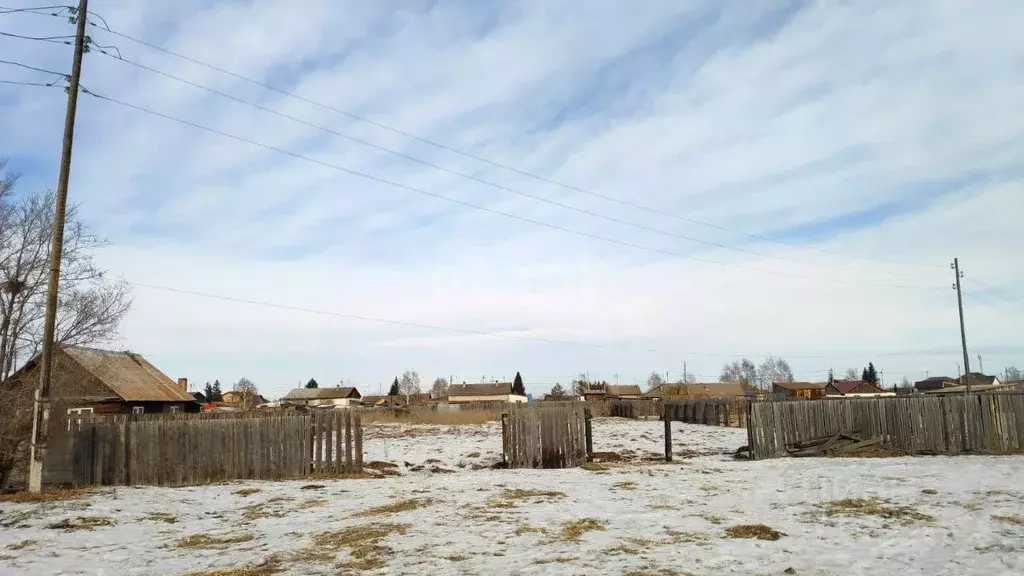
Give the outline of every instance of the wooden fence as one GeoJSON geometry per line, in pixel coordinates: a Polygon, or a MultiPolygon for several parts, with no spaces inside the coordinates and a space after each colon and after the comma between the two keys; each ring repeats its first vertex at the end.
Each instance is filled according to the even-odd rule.
{"type": "Polygon", "coordinates": [[[664,417],[669,420],[708,425],[721,426],[743,426],[747,423],[750,401],[744,398],[699,398],[673,400],[666,402],[664,408],[664,417]]]}
{"type": "Polygon", "coordinates": [[[748,436],[752,457],[758,459],[786,456],[789,452],[786,446],[839,433],[857,433],[861,438],[880,439],[881,443],[908,454],[1013,453],[1024,450],[1024,394],[1012,394],[980,394],[967,397],[961,395],[859,399],[833,399],[814,401],[758,402],[751,405],[748,436]]]}
{"type": "Polygon", "coordinates": [[[68,419],[52,434],[44,468],[44,484],[50,487],[98,484],[183,486],[239,479],[288,479],[320,474],[356,473],[362,471],[362,427],[360,413],[347,410],[322,410],[306,414],[269,412],[265,413],[179,414],[88,416],[68,419]]]}
{"type": "Polygon", "coordinates": [[[614,417],[637,418],[651,417],[660,419],[662,416],[662,403],[660,399],[617,399],[610,401],[610,416],[614,417]]]}
{"type": "Polygon", "coordinates": [[[544,402],[524,404],[511,404],[502,419],[503,456],[508,468],[564,468],[581,466],[585,461],[590,443],[588,436],[589,424],[585,411],[585,404],[581,402],[544,402]]]}

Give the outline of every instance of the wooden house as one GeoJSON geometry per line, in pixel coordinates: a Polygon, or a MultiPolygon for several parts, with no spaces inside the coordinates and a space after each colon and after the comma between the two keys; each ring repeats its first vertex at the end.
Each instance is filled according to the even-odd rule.
{"type": "Polygon", "coordinates": [[[333,388],[301,388],[293,389],[281,399],[281,403],[287,405],[300,405],[310,407],[344,407],[361,405],[361,395],[355,387],[335,387],[333,388]]]}
{"type": "Polygon", "coordinates": [[[895,396],[894,392],[883,390],[871,383],[861,380],[836,380],[825,385],[825,397],[864,397],[895,396]]]}
{"type": "Polygon", "coordinates": [[[449,404],[479,403],[490,402],[508,402],[519,403],[529,401],[526,396],[512,394],[513,383],[507,382],[503,383],[457,384],[449,385],[447,400],[449,404]]]}
{"type": "Polygon", "coordinates": [[[802,382],[778,382],[773,384],[773,396],[778,399],[824,399],[826,383],[802,382]]]}
{"type": "Polygon", "coordinates": [[[632,385],[610,385],[606,386],[606,393],[605,398],[610,399],[640,399],[643,395],[640,386],[634,384],[632,385]]]}

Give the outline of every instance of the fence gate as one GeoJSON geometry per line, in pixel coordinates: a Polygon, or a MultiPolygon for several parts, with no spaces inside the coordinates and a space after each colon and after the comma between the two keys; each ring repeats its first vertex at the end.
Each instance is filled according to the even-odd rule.
{"type": "Polygon", "coordinates": [[[239,479],[288,479],[320,474],[358,473],[362,471],[362,423],[358,411],[333,409],[300,414],[261,412],[249,414],[231,413],[84,416],[70,419],[51,436],[44,469],[44,484],[48,487],[93,485],[141,485],[184,486],[239,479]]]}
{"type": "Polygon", "coordinates": [[[585,462],[587,454],[585,407],[583,402],[542,402],[544,403],[511,404],[502,418],[503,457],[509,468],[564,468],[581,466],[585,462]]]}

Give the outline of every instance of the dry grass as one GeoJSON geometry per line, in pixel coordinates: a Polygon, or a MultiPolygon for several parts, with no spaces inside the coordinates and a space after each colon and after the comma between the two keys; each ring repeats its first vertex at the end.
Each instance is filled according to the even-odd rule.
{"type": "Polygon", "coordinates": [[[595,462],[586,462],[581,466],[584,470],[596,472],[600,472],[609,470],[609,467],[603,464],[595,462]]]}
{"type": "Polygon", "coordinates": [[[525,534],[534,533],[538,533],[543,534],[547,533],[547,529],[540,527],[535,527],[527,525],[523,525],[518,527],[515,531],[515,536],[521,536],[525,534]]]}
{"type": "Polygon", "coordinates": [[[279,560],[276,556],[272,556],[262,563],[257,565],[247,565],[242,567],[226,569],[220,569],[187,573],[183,576],[271,576],[282,571],[279,560]]]}
{"type": "Polygon", "coordinates": [[[710,547],[710,536],[704,533],[688,531],[679,531],[667,528],[666,527],[665,532],[670,538],[672,544],[692,543],[702,547],[710,547]]]}
{"type": "Polygon", "coordinates": [[[355,480],[376,479],[380,477],[374,474],[364,473],[320,473],[310,475],[308,478],[316,480],[355,480]]]}
{"type": "Polygon", "coordinates": [[[520,499],[541,497],[560,498],[564,498],[568,496],[563,492],[557,491],[545,491],[525,489],[504,489],[501,493],[501,498],[508,499],[520,499]]]}
{"type": "Polygon", "coordinates": [[[980,503],[971,501],[973,502],[964,502],[959,504],[966,510],[971,511],[979,511],[983,507],[980,503]]]}
{"type": "Polygon", "coordinates": [[[777,540],[785,534],[777,531],[770,527],[762,524],[755,524],[753,525],[738,525],[729,527],[725,531],[725,535],[730,538],[753,539],[772,541],[777,540]]]}
{"type": "Polygon", "coordinates": [[[242,533],[237,535],[223,538],[219,538],[208,534],[197,534],[188,536],[178,541],[177,547],[191,549],[220,549],[227,548],[234,544],[251,541],[256,537],[251,533],[242,533]]]}
{"type": "Polygon", "coordinates": [[[269,509],[267,506],[267,502],[249,505],[243,508],[243,517],[245,520],[252,521],[267,518],[281,518],[285,516],[285,512],[277,509],[269,509]]]}
{"type": "Polygon", "coordinates": [[[35,540],[23,540],[23,541],[11,544],[6,547],[9,550],[17,551],[22,550],[26,548],[36,546],[38,542],[35,540]]]}
{"type": "Polygon", "coordinates": [[[254,494],[261,492],[260,488],[245,488],[235,491],[234,494],[243,497],[247,497],[254,494]]]}
{"type": "Polygon", "coordinates": [[[599,520],[591,518],[585,518],[569,521],[563,524],[561,532],[561,539],[567,541],[579,541],[583,534],[592,531],[601,531],[605,530],[604,523],[599,520]]]}
{"type": "Polygon", "coordinates": [[[443,559],[455,562],[461,562],[469,559],[471,557],[464,555],[452,555],[448,556],[442,556],[443,559]]]}
{"type": "Polygon", "coordinates": [[[924,494],[930,495],[934,495],[938,494],[938,491],[934,489],[923,489],[921,492],[924,494]]]}
{"type": "Polygon", "coordinates": [[[6,494],[0,494],[0,503],[39,503],[86,499],[96,492],[96,488],[82,488],[78,489],[57,490],[38,493],[32,493],[25,491],[6,494]]]}
{"type": "Polygon", "coordinates": [[[177,517],[167,513],[155,512],[139,518],[140,521],[159,522],[170,524],[175,524],[177,521],[177,517]]]}
{"type": "Polygon", "coordinates": [[[554,557],[538,559],[533,562],[539,565],[556,563],[563,564],[567,564],[575,561],[580,558],[575,557],[559,556],[554,557]]]}
{"type": "Polygon", "coordinates": [[[117,523],[116,519],[108,517],[94,516],[85,516],[72,519],[66,519],[59,522],[48,525],[47,528],[69,531],[90,531],[97,527],[111,526],[117,523]]]}
{"type": "Polygon", "coordinates": [[[409,528],[409,524],[393,524],[381,523],[354,526],[338,531],[320,533],[314,536],[313,541],[318,548],[332,550],[347,549],[351,557],[349,561],[342,563],[340,567],[361,570],[372,570],[386,566],[384,556],[393,550],[380,544],[382,540],[393,534],[405,534],[409,528]]]}
{"type": "Polygon", "coordinates": [[[410,511],[425,507],[431,505],[434,501],[430,498],[413,498],[411,499],[397,501],[387,505],[367,509],[353,515],[354,518],[360,518],[389,515],[410,511]]]}
{"type": "Polygon", "coordinates": [[[625,490],[630,491],[635,490],[637,486],[637,483],[633,481],[622,481],[624,482],[619,482],[613,485],[613,488],[621,490],[625,490]]]}
{"type": "Polygon", "coordinates": [[[327,504],[328,500],[320,498],[311,498],[313,499],[308,499],[298,504],[298,509],[309,509],[323,506],[327,504]]]}
{"type": "Polygon", "coordinates": [[[726,517],[717,515],[709,514],[705,514],[700,517],[715,525],[720,525],[725,523],[728,519],[726,517]]]}
{"type": "Polygon", "coordinates": [[[394,463],[390,462],[380,461],[373,461],[364,464],[364,468],[380,471],[388,470],[393,469],[397,469],[398,465],[394,463]]]}
{"type": "Polygon", "coordinates": [[[992,519],[999,522],[1014,524],[1019,525],[1024,525],[1024,517],[1014,514],[1016,515],[993,515],[992,519]]]}
{"type": "Polygon", "coordinates": [[[909,506],[888,506],[885,500],[876,497],[867,499],[846,499],[826,502],[815,505],[827,516],[861,517],[872,516],[879,517],[889,520],[897,520],[906,525],[918,522],[931,522],[935,519],[929,515],[921,513],[909,506]]]}

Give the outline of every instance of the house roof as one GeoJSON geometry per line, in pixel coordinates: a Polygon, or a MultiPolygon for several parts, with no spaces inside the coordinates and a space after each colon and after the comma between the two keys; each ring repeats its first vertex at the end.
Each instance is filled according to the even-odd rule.
{"type": "Polygon", "coordinates": [[[935,377],[930,377],[916,382],[914,386],[916,390],[931,390],[943,388],[947,383],[955,385],[958,381],[954,378],[942,376],[935,377]]]}
{"type": "MultiPolygon", "coordinates": [[[[998,384],[989,384],[971,385],[971,392],[1009,391],[1015,388],[1014,384],[1010,383],[1000,383],[998,384]]],[[[930,394],[960,394],[966,392],[966,386],[962,385],[955,386],[938,389],[926,390],[925,393],[930,394]]]]}
{"type": "Polygon", "coordinates": [[[635,384],[633,385],[609,385],[605,388],[608,396],[618,396],[633,395],[640,396],[642,393],[640,386],[635,384]]]}
{"type": "Polygon", "coordinates": [[[606,395],[607,391],[603,389],[588,389],[583,391],[584,396],[585,395],[606,395]]]}
{"type": "Polygon", "coordinates": [[[864,380],[833,380],[832,385],[842,394],[849,394],[859,387],[865,385],[870,386],[879,392],[883,392],[878,387],[864,380]]]}
{"type": "Polygon", "coordinates": [[[188,392],[138,354],[130,352],[117,352],[83,347],[63,346],[60,350],[123,400],[130,401],[194,402],[195,398],[188,392]]]}
{"type": "Polygon", "coordinates": [[[512,383],[506,382],[501,383],[461,384],[454,384],[449,386],[447,393],[448,397],[477,396],[508,395],[512,394],[512,383]]]}
{"type": "Polygon", "coordinates": [[[787,390],[823,390],[827,383],[803,382],[775,382],[774,386],[787,390]]]}
{"type": "Polygon", "coordinates": [[[699,397],[703,396],[712,397],[739,396],[744,396],[746,389],[742,383],[738,382],[730,382],[726,383],[718,382],[712,383],[688,383],[679,385],[680,392],[691,397],[699,397]]]}
{"type": "Polygon", "coordinates": [[[971,381],[972,385],[990,385],[996,383],[997,377],[995,376],[991,376],[976,372],[972,372],[968,375],[971,377],[971,381]]]}
{"type": "Polygon", "coordinates": [[[291,390],[282,400],[314,400],[337,399],[353,398],[358,399],[360,395],[357,389],[353,387],[334,387],[332,388],[299,388],[291,390]]]}

